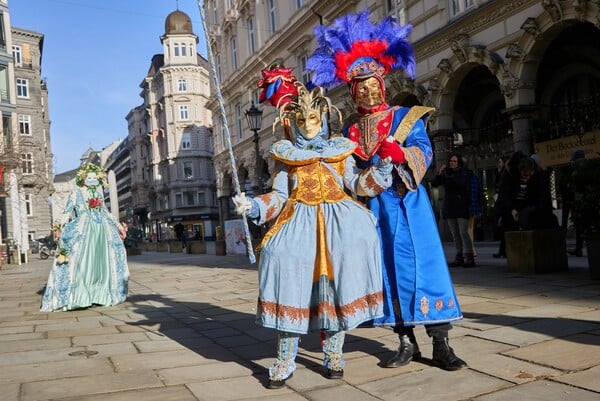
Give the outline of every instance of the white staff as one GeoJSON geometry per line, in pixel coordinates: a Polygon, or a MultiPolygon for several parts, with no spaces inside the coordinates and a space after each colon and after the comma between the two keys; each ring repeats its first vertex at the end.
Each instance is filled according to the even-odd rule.
{"type": "MultiPolygon", "coordinates": [[[[233,152],[227,120],[224,107],[224,103],[221,92],[211,47],[209,43],[209,36],[204,12],[201,0],[197,1],[207,45],[207,51],[218,99],[219,101],[220,111],[225,131],[226,142],[228,150],[230,161],[232,168],[232,174],[235,192],[237,196],[241,193],[237,170],[233,152]]],[[[254,254],[247,220],[244,218],[242,219],[246,240],[247,251],[251,263],[255,263],[256,259],[254,254]]]]}

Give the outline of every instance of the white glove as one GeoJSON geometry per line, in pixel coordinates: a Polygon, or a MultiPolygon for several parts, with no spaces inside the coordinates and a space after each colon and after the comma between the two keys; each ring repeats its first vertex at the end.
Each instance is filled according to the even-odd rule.
{"type": "Polygon", "coordinates": [[[252,208],[252,204],[251,199],[250,199],[246,197],[244,192],[241,193],[234,196],[233,196],[232,200],[236,208],[236,210],[237,214],[242,215],[246,215],[248,211],[252,208]]]}

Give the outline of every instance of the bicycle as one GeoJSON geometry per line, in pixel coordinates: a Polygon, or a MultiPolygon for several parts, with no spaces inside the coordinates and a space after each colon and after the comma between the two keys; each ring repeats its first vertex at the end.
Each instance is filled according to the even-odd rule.
{"type": "Polygon", "coordinates": [[[54,257],[56,252],[57,244],[52,237],[48,236],[50,237],[41,238],[37,241],[41,244],[39,251],[40,258],[44,260],[49,258],[50,256],[54,257]]]}

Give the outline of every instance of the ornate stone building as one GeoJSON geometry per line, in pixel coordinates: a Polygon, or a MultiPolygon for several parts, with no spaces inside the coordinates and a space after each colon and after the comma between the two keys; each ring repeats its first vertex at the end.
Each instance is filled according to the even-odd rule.
{"type": "Polygon", "coordinates": [[[188,236],[193,236],[198,231],[203,238],[214,239],[218,218],[215,191],[215,175],[212,161],[213,149],[209,134],[212,126],[211,112],[205,106],[210,95],[208,62],[197,53],[198,36],[193,32],[190,17],[177,9],[166,17],[164,35],[160,38],[165,53],[153,56],[148,73],[140,85],[143,103],[129,112],[127,116],[131,183],[131,201],[136,225],[145,228],[147,237],[156,240],[171,238],[173,225],[180,221],[186,227],[188,236]]]}
{"type": "MultiPolygon", "coordinates": [[[[445,163],[450,151],[456,151],[466,157],[469,166],[482,177],[491,204],[493,183],[489,179],[499,157],[520,150],[528,154],[537,152],[545,164],[555,168],[554,184],[560,179],[560,171],[575,149],[585,149],[590,158],[600,156],[600,9],[597,1],[410,0],[296,1],[285,7],[275,0],[249,1],[245,0],[229,1],[206,0],[204,7],[208,25],[209,41],[224,99],[226,118],[215,118],[215,159],[221,220],[236,218],[229,200],[234,191],[231,169],[226,147],[224,121],[231,122],[228,126],[242,189],[258,187],[260,179],[268,183],[273,166],[268,156],[269,146],[283,135],[270,128],[275,116],[273,107],[265,107],[263,128],[260,132],[259,155],[264,161],[265,170],[257,173],[251,132],[243,127],[243,113],[257,98],[256,84],[261,70],[279,57],[286,66],[294,68],[295,76],[306,81],[305,62],[315,48],[312,30],[316,24],[327,24],[340,15],[369,8],[374,21],[390,15],[413,26],[411,37],[417,61],[416,79],[408,79],[399,71],[386,77],[388,103],[407,105],[421,104],[436,107],[436,112],[430,121],[429,132],[435,150],[436,166],[445,163]]],[[[327,91],[347,119],[355,113],[347,89],[344,85],[327,91]]],[[[213,97],[209,105],[215,116],[219,116],[217,99],[213,97]]],[[[560,209],[560,201],[554,192],[556,206],[560,209]]],[[[436,202],[440,195],[433,190],[433,198],[436,202]]]]}
{"type": "Polygon", "coordinates": [[[16,103],[16,110],[17,128],[13,143],[15,155],[19,162],[16,170],[18,178],[18,186],[24,206],[23,211],[27,218],[27,235],[30,241],[50,234],[51,224],[51,211],[49,199],[53,191],[52,156],[50,134],[50,120],[48,112],[48,92],[45,80],[41,76],[41,71],[44,35],[35,32],[12,27],[12,49],[14,60],[15,81],[17,90],[16,103]]]}

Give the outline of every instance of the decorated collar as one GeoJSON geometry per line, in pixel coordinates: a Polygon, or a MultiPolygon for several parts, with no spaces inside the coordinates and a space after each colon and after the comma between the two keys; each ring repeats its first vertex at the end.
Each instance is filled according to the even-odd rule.
{"type": "MultiPolygon", "coordinates": [[[[319,159],[336,159],[340,157],[345,157],[353,152],[356,146],[351,140],[341,137],[337,137],[324,141],[327,145],[312,149],[305,147],[301,149],[288,140],[281,140],[275,143],[271,146],[270,153],[273,158],[285,162],[312,162],[319,159]]],[[[326,145],[321,143],[320,145],[326,145]]]]}

